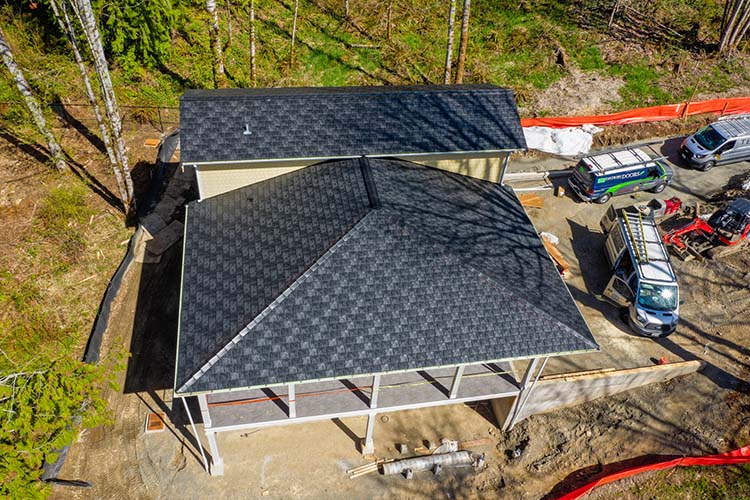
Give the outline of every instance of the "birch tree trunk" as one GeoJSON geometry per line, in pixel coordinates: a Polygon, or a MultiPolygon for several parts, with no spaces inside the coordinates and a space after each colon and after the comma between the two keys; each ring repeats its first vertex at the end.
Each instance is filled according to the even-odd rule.
{"type": "Polygon", "coordinates": [[[719,47],[719,52],[726,55],[736,51],[739,44],[742,40],[750,27],[750,1],[746,0],[727,0],[725,7],[722,23],[722,29],[719,47]]]}
{"type": "Polygon", "coordinates": [[[212,64],[214,84],[214,88],[218,88],[224,79],[225,73],[220,34],[220,29],[218,15],[216,9],[216,4],[215,0],[206,0],[206,10],[211,17],[211,21],[209,27],[209,34],[212,53],[212,64]]]}
{"type": "Polygon", "coordinates": [[[462,84],[465,68],[465,61],[468,42],[469,19],[470,11],[470,0],[464,0],[463,7],[459,52],[456,71],[455,84],[462,84]]]}
{"type": "Polygon", "coordinates": [[[350,5],[349,0],[344,0],[344,7],[345,17],[349,18],[350,9],[350,5]]]}
{"type": "Polygon", "coordinates": [[[73,24],[67,11],[66,0],[60,0],[60,5],[57,0],[49,0],[56,20],[60,28],[66,36],[72,48],[75,60],[82,78],[86,92],[87,97],[92,108],[102,137],[102,140],[114,174],[121,201],[126,204],[128,197],[124,184],[122,174],[113,149],[110,134],[103,118],[94,92],[88,75],[88,71],[83,60],[78,44],[73,24]]]}
{"type": "Polygon", "coordinates": [[[446,84],[450,84],[452,59],[454,39],[455,9],[456,11],[456,0],[450,0],[450,4],[448,20],[448,35],[446,53],[445,65],[443,83],[446,84]]]}
{"type": "Polygon", "coordinates": [[[100,85],[102,98],[110,126],[115,147],[115,153],[123,176],[127,196],[126,203],[126,211],[132,208],[134,201],[134,191],[125,144],[122,133],[122,122],[105,55],[90,0],[74,0],[74,8],[92,53],[94,65],[100,85]]]}
{"type": "Polygon", "coordinates": [[[299,3],[299,0],[295,0],[293,25],[292,34],[291,46],[290,55],[290,69],[294,62],[294,52],[296,36],[297,23],[299,3]]]}
{"type": "Polygon", "coordinates": [[[19,91],[23,97],[35,123],[40,132],[46,140],[48,149],[51,157],[58,171],[65,171],[67,167],[61,148],[47,124],[39,104],[33,95],[30,87],[21,70],[18,66],[13,55],[10,47],[6,40],[2,30],[0,27],[0,54],[11,75],[14,80],[19,91]]]}
{"type": "Polygon", "coordinates": [[[256,55],[256,45],[255,22],[255,4],[254,0],[250,0],[250,67],[251,79],[253,87],[257,87],[257,78],[256,55]]]}

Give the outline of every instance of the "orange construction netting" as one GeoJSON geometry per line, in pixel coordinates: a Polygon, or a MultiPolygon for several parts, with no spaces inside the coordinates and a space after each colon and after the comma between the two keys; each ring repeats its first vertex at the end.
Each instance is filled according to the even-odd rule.
{"type": "Polygon", "coordinates": [[[606,484],[647,471],[661,470],[679,466],[703,466],[728,465],[750,463],[750,446],[746,446],[726,453],[699,457],[683,457],[630,468],[615,473],[609,474],[571,492],[558,498],[558,500],[575,500],[580,498],[598,486],[606,484]]]}
{"type": "Polygon", "coordinates": [[[707,113],[714,113],[720,115],[750,113],[750,97],[741,97],[739,98],[718,99],[634,109],[611,114],[591,116],[531,118],[522,119],[521,123],[523,127],[537,126],[555,128],[575,127],[587,124],[600,126],[615,125],[666,120],[707,113]]]}

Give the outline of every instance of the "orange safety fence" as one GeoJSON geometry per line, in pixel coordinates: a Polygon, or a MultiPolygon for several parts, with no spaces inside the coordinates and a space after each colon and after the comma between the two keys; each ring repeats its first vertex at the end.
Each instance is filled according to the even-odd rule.
{"type": "Polygon", "coordinates": [[[615,125],[666,120],[701,114],[712,113],[723,115],[750,113],[750,97],[732,98],[708,100],[641,108],[603,115],[587,116],[531,118],[521,119],[521,126],[526,127],[537,126],[555,128],[577,127],[587,124],[602,126],[615,125]]]}
{"type": "Polygon", "coordinates": [[[683,457],[630,468],[614,473],[605,476],[558,498],[558,500],[575,500],[580,498],[598,486],[606,484],[647,471],[657,471],[679,466],[704,466],[727,465],[750,463],[750,446],[746,446],[736,450],[725,453],[699,457],[683,457]]]}

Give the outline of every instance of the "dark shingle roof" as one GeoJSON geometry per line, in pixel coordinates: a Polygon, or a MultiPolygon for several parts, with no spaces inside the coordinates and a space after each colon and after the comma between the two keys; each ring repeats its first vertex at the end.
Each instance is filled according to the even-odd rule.
{"type": "Polygon", "coordinates": [[[251,89],[190,90],[182,96],[180,105],[181,137],[181,159],[183,163],[269,159],[353,157],[365,154],[380,156],[413,153],[434,153],[470,151],[520,150],[527,149],[512,91],[489,85],[463,85],[459,86],[417,86],[251,89]],[[249,125],[250,135],[243,134],[245,125],[249,125]]]}
{"type": "Polygon", "coordinates": [[[370,167],[355,159],[317,165],[189,205],[176,383],[177,392],[217,391],[325,378],[333,378],[596,349],[596,343],[511,188],[396,160],[370,160],[370,167]],[[369,167],[373,189],[365,184],[369,167]]]}

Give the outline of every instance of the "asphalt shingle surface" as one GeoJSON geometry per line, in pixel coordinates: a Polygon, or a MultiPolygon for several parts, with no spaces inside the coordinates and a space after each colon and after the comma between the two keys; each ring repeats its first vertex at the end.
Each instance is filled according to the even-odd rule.
{"type": "Polygon", "coordinates": [[[520,150],[526,147],[512,91],[489,85],[462,85],[464,86],[303,88],[190,90],[181,97],[180,109],[181,161],[185,163],[266,159],[325,158],[367,155],[384,155],[468,151],[520,150]],[[244,133],[246,123],[251,134],[244,133]]]}
{"type": "Polygon", "coordinates": [[[359,168],[344,168],[339,164],[319,164],[308,168],[188,205],[187,223],[188,227],[183,260],[183,283],[177,370],[177,381],[185,381],[304,272],[369,211],[369,202],[359,168]]]}
{"type": "Polygon", "coordinates": [[[370,208],[359,160],[349,160],[314,166],[189,206],[183,297],[176,389],[180,392],[213,391],[326,378],[333,378],[594,349],[598,347],[512,190],[497,185],[396,160],[369,160],[381,209],[370,208]],[[206,363],[234,337],[236,341],[211,364],[206,363]],[[248,204],[244,200],[263,196],[263,203],[248,204]],[[206,372],[191,380],[202,367],[206,372]]]}

